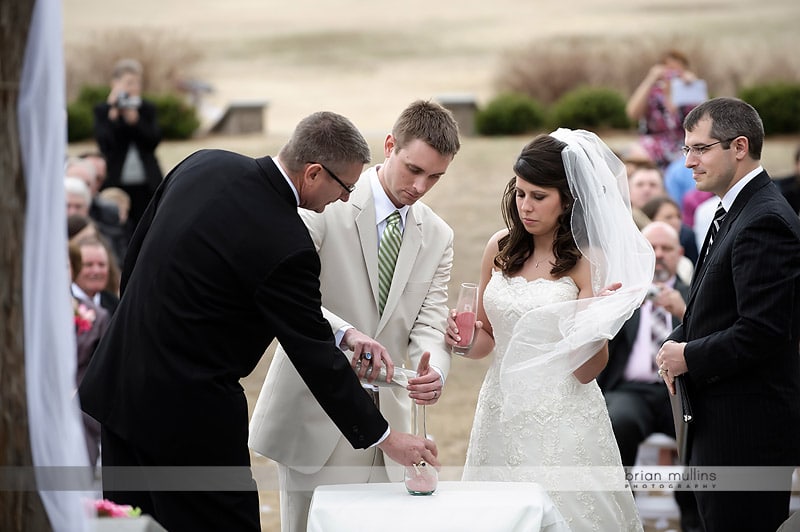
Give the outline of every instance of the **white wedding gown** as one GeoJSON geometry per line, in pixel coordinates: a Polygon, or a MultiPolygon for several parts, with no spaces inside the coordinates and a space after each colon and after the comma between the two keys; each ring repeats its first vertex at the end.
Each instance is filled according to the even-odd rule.
{"type": "MultiPolygon", "coordinates": [[[[545,389],[534,385],[537,374],[528,376],[531,383],[530,404],[508,420],[503,420],[503,399],[499,382],[501,362],[515,324],[526,311],[547,304],[576,299],[579,291],[573,280],[567,276],[556,281],[541,279],[528,281],[521,277],[508,278],[495,271],[485,289],[483,303],[495,335],[495,357],[480,391],[462,480],[520,481],[538,482],[545,488],[573,531],[642,531],[632,492],[624,487],[624,472],[603,395],[595,381],[582,385],[571,373],[547,383],[545,389]],[[616,490],[578,491],[574,486],[585,486],[585,482],[604,482],[603,476],[610,474],[624,489],[616,490]]],[[[556,324],[548,329],[559,335],[556,324]]]]}

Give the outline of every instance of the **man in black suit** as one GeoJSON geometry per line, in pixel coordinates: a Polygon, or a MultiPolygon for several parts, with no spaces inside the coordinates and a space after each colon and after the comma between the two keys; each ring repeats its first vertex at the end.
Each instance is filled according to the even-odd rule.
{"type": "Polygon", "coordinates": [[[375,446],[405,466],[424,460],[438,467],[434,443],[390,429],[337,346],[321,311],[319,256],[296,208],[320,211],[337,199],[346,200],[370,155],[368,144],[348,119],[334,113],[320,112],[303,119],[276,159],[267,156],[257,159],[219,150],[198,151],[179,164],[161,184],[132,238],[123,273],[120,304],[79,387],[83,409],[101,423],[104,494],[116,502],[139,506],[169,530],[260,530],[257,494],[249,467],[247,401],[238,380],[249,374],[276,337],[316,398],[354,448],[375,446]],[[113,466],[223,466],[215,483],[189,476],[191,469],[178,477],[158,469],[117,469],[113,466]],[[149,482],[143,487],[132,482],[130,471],[149,482]]]}
{"type": "Polygon", "coordinates": [[[701,103],[684,119],[686,166],[692,169],[698,189],[715,193],[722,201],[704,243],[690,289],[683,323],[675,329],[656,357],[669,391],[674,392],[674,377],[683,374],[694,413],[694,429],[689,461],[690,466],[749,466],[758,468],[770,466],[769,489],[758,487],[758,491],[731,491],[753,486],[742,469],[735,485],[721,485],[719,489],[695,492],[705,528],[710,532],[735,530],[774,531],[788,517],[792,471],[800,461],[800,221],[759,163],[764,137],[762,120],[751,106],[734,98],[717,98],[701,103]]]}
{"type": "Polygon", "coordinates": [[[93,109],[95,139],[107,163],[107,176],[101,188],[119,187],[129,195],[131,203],[129,217],[133,226],[137,224],[163,176],[156,154],[156,149],[162,139],[162,133],[159,125],[156,106],[142,96],[143,66],[135,59],[122,59],[115,64],[111,78],[111,89],[106,101],[93,109]]]}
{"type": "MultiPolygon", "coordinates": [[[[628,468],[635,465],[639,446],[649,435],[659,432],[675,437],[675,431],[668,392],[657,372],[655,357],[661,344],[674,327],[680,324],[685,311],[685,300],[688,295],[688,286],[676,275],[679,262],[684,255],[678,232],[666,222],[653,222],[642,228],[642,233],[653,247],[656,259],[654,281],[646,300],[624,325],[620,331],[609,343],[609,362],[596,380],[604,394],[623,465],[628,468]]],[[[674,494],[681,511],[681,527],[684,532],[701,530],[695,501],[691,492],[676,490],[674,494]]]]}

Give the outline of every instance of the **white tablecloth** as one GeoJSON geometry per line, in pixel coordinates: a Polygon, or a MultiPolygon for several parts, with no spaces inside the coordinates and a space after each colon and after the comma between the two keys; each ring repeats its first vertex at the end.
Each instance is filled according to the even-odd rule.
{"type": "Polygon", "coordinates": [[[440,481],[435,494],[428,496],[413,496],[408,494],[403,483],[381,483],[319,486],[314,493],[308,519],[308,532],[322,532],[393,531],[412,532],[426,529],[440,532],[473,530],[478,531],[530,531],[563,532],[569,530],[547,493],[537,483],[475,482],[440,481]]]}

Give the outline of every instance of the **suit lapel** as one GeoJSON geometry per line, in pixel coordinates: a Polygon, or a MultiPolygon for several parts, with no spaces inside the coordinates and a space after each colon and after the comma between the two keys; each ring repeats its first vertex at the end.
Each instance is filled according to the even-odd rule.
{"type": "Polygon", "coordinates": [[[378,307],[378,260],[377,256],[378,244],[375,208],[369,179],[364,179],[364,183],[355,190],[350,201],[353,208],[357,210],[355,219],[362,255],[368,274],[370,286],[373,297],[373,302],[376,312],[378,307]]]}
{"type": "Polygon", "coordinates": [[[273,160],[271,156],[265,156],[260,158],[255,159],[256,163],[262,171],[267,177],[267,183],[277,191],[279,195],[285,199],[288,203],[297,205],[297,198],[281,172],[273,160]]]}
{"type": "MultiPolygon", "coordinates": [[[[392,282],[384,310],[378,328],[378,334],[397,305],[409,279],[421,246],[422,237],[421,236],[422,224],[421,220],[417,220],[415,209],[411,205],[406,218],[402,241],[396,264],[392,282]]],[[[374,284],[377,284],[377,267],[374,284]]],[[[377,251],[375,261],[377,265],[377,251]]]]}
{"type": "Polygon", "coordinates": [[[739,193],[729,211],[723,220],[715,237],[714,245],[706,258],[704,252],[708,245],[708,233],[707,233],[695,274],[692,280],[689,297],[687,305],[693,300],[700,283],[706,272],[709,262],[724,244],[731,227],[758,190],[771,183],[771,179],[765,171],[763,171],[750,181],[739,193]]]}
{"type": "MultiPolygon", "coordinates": [[[[624,327],[626,338],[628,345],[627,347],[632,348],[636,340],[638,333],[640,323],[641,319],[641,311],[638,307],[634,312],[629,320],[630,324],[624,327]]],[[[626,350],[630,353],[630,348],[626,350]]]]}

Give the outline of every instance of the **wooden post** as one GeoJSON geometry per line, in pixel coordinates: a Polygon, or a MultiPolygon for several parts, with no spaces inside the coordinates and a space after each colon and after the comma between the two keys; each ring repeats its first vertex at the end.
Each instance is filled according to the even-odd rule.
{"type": "MultiPolygon", "coordinates": [[[[22,268],[26,193],[19,142],[17,108],[20,80],[28,34],[35,0],[1,0],[0,5],[0,49],[2,53],[0,64],[0,139],[0,205],[0,477],[6,477],[1,468],[33,465],[29,437],[25,372],[22,285],[22,268]]],[[[0,489],[0,530],[10,532],[52,530],[38,491],[0,489]]]]}

